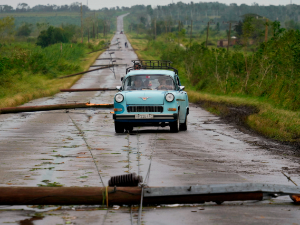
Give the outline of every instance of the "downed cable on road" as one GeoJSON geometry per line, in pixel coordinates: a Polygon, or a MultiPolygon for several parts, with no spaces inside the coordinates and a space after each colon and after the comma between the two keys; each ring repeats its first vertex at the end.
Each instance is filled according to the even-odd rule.
{"type": "Polygon", "coordinates": [[[280,172],[289,180],[287,181],[291,181],[295,186],[299,186],[290,178],[292,177],[287,176],[284,172],[280,172]]]}
{"type": "Polygon", "coordinates": [[[68,113],[68,115],[69,117],[72,122],[75,126],[76,128],[80,133],[91,155],[95,166],[100,180],[104,188],[105,186],[105,185],[102,178],[98,167],[95,161],[95,159],[92,153],[91,148],[86,139],[84,135],[84,133],[75,122],[71,117],[68,113]]]}

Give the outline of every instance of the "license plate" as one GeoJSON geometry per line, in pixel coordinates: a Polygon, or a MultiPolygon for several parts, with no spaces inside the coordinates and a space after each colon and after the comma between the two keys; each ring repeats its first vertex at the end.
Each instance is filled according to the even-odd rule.
{"type": "Polygon", "coordinates": [[[136,114],[135,117],[135,119],[152,119],[153,118],[153,114],[136,114]]]}

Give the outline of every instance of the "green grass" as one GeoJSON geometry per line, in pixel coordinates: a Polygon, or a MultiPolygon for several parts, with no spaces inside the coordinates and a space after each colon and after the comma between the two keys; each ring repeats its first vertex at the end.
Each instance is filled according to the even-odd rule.
{"type": "MultiPolygon", "coordinates": [[[[14,65],[12,69],[7,69],[5,73],[1,73],[0,78],[2,81],[0,85],[0,107],[11,107],[16,106],[37,98],[51,96],[59,92],[59,89],[69,88],[79,79],[83,76],[81,75],[63,79],[56,79],[60,76],[87,70],[95,60],[103,51],[96,52],[91,54],[85,54],[92,50],[85,45],[72,44],[72,49],[71,47],[71,43],[63,44],[63,50],[61,54],[60,49],[60,44],[56,44],[52,46],[42,49],[29,43],[15,43],[5,49],[5,50],[2,47],[0,56],[14,59],[13,62],[17,62],[18,65],[14,65]],[[42,70],[31,70],[35,66],[45,66],[47,70],[44,72],[42,67],[42,70]],[[43,56],[42,61],[38,58],[30,57],[35,54],[40,57],[43,56]],[[27,66],[29,60],[36,60],[38,61],[27,66]]],[[[97,43],[103,39],[95,40],[94,44],[97,48],[97,43]]],[[[110,34],[107,38],[111,39],[114,34],[110,34]]]]}

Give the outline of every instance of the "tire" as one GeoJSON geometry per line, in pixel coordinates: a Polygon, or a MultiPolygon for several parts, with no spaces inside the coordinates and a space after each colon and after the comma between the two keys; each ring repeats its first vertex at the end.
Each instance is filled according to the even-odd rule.
{"type": "Polygon", "coordinates": [[[115,122],[115,132],[118,133],[123,133],[124,131],[124,126],[120,123],[119,122],[115,122]]]}
{"type": "Polygon", "coordinates": [[[179,114],[178,112],[178,117],[176,121],[172,122],[170,122],[170,131],[173,133],[178,133],[179,129],[179,114]]]}
{"type": "Polygon", "coordinates": [[[180,123],[179,128],[180,131],[186,131],[187,129],[187,116],[186,114],[185,122],[184,123],[180,123]]]}

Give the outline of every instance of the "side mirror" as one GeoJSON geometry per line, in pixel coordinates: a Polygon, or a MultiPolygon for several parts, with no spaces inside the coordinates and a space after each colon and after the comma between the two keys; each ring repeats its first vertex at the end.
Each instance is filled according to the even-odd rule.
{"type": "Polygon", "coordinates": [[[179,91],[183,91],[185,88],[185,86],[179,86],[179,91]]]}
{"type": "Polygon", "coordinates": [[[121,81],[123,81],[124,77],[121,77],[121,81]]]}
{"type": "Polygon", "coordinates": [[[119,91],[123,90],[122,89],[122,87],[120,86],[116,86],[116,89],[119,91]]]}

